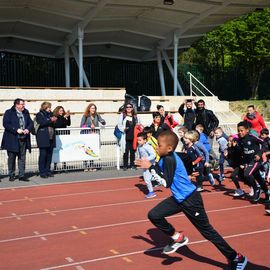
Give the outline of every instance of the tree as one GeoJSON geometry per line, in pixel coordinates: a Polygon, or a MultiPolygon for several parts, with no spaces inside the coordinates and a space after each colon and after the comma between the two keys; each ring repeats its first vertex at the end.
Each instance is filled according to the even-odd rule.
{"type": "Polygon", "coordinates": [[[270,51],[269,47],[270,41],[270,8],[267,8],[261,11],[256,11],[229,22],[210,32],[193,46],[194,47],[182,55],[180,61],[199,64],[205,72],[210,72],[220,79],[220,75],[225,69],[238,67],[243,70],[247,78],[251,88],[251,98],[255,99],[258,98],[258,91],[261,77],[266,68],[270,67],[270,51]]]}

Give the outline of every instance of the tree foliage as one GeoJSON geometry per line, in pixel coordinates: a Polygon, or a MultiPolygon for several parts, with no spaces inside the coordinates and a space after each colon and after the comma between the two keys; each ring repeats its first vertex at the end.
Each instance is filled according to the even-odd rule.
{"type": "Polygon", "coordinates": [[[258,96],[258,89],[262,74],[270,65],[270,30],[270,8],[267,8],[261,11],[256,11],[224,24],[216,29],[210,32],[187,51],[182,54],[180,61],[186,63],[200,64],[205,72],[214,72],[218,78],[218,71],[222,72],[226,69],[234,68],[236,67],[240,69],[245,73],[251,89],[251,98],[256,99],[258,96]]]}

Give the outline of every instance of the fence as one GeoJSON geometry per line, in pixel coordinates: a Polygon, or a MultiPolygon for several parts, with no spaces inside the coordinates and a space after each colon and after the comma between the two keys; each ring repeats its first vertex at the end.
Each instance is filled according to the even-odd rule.
{"type": "MultiPolygon", "coordinates": [[[[94,130],[86,128],[80,129],[82,128],[56,129],[58,135],[77,135],[82,133],[82,129],[85,132],[95,132],[100,134],[100,152],[99,159],[92,161],[87,160],[83,161],[77,161],[58,163],[54,165],[54,171],[86,170],[88,166],[90,168],[106,169],[113,168],[119,169],[122,164],[122,157],[120,154],[120,150],[118,146],[117,141],[113,134],[114,127],[107,126],[109,127],[99,128],[94,130]]],[[[26,172],[37,173],[38,171],[38,162],[39,150],[37,147],[36,140],[35,136],[31,136],[32,152],[26,155],[26,172]]],[[[5,176],[8,172],[7,163],[7,155],[5,150],[0,150],[0,173],[5,176]]],[[[221,126],[226,134],[233,134],[237,133],[236,124],[225,124],[221,126]]],[[[213,148],[214,152],[218,154],[218,145],[214,139],[213,148]]],[[[0,141],[2,140],[3,130],[0,130],[0,141]]],[[[269,128],[269,122],[268,125],[269,128]]]]}
{"type": "MultiPolygon", "coordinates": [[[[55,171],[65,171],[78,170],[93,169],[120,168],[120,164],[122,159],[120,157],[120,151],[115,138],[113,134],[114,127],[108,127],[104,128],[98,128],[94,130],[87,128],[82,128],[56,129],[57,135],[78,135],[82,133],[98,133],[100,136],[100,147],[99,158],[94,160],[76,161],[65,162],[59,163],[52,165],[55,171]]],[[[38,172],[38,165],[39,149],[38,149],[35,136],[31,136],[31,141],[32,149],[31,154],[27,152],[26,159],[26,172],[34,173],[38,172]]],[[[4,175],[8,174],[7,159],[7,154],[5,150],[0,150],[0,173],[4,175]]],[[[0,141],[2,140],[3,130],[0,130],[0,141]]]]}

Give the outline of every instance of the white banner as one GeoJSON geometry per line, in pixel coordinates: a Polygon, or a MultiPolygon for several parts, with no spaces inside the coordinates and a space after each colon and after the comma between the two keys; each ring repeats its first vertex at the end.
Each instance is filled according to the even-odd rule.
{"type": "Polygon", "coordinates": [[[100,135],[96,133],[91,134],[69,135],[56,135],[56,148],[54,148],[52,160],[53,163],[73,161],[77,161],[90,160],[99,159],[100,151],[100,135]]]}

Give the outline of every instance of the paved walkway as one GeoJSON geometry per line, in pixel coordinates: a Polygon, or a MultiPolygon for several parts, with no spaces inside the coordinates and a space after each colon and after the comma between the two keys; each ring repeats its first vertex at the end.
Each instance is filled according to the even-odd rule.
{"type": "Polygon", "coordinates": [[[142,176],[142,170],[130,170],[130,169],[126,171],[114,169],[105,169],[103,170],[99,170],[95,172],[88,172],[76,171],[57,173],[52,177],[45,179],[38,177],[40,176],[34,175],[29,177],[30,182],[19,181],[17,178],[14,182],[10,182],[7,176],[1,178],[0,189],[3,188],[25,187],[42,185],[53,184],[88,181],[103,180],[113,178],[123,178],[137,176],[142,176]]]}

